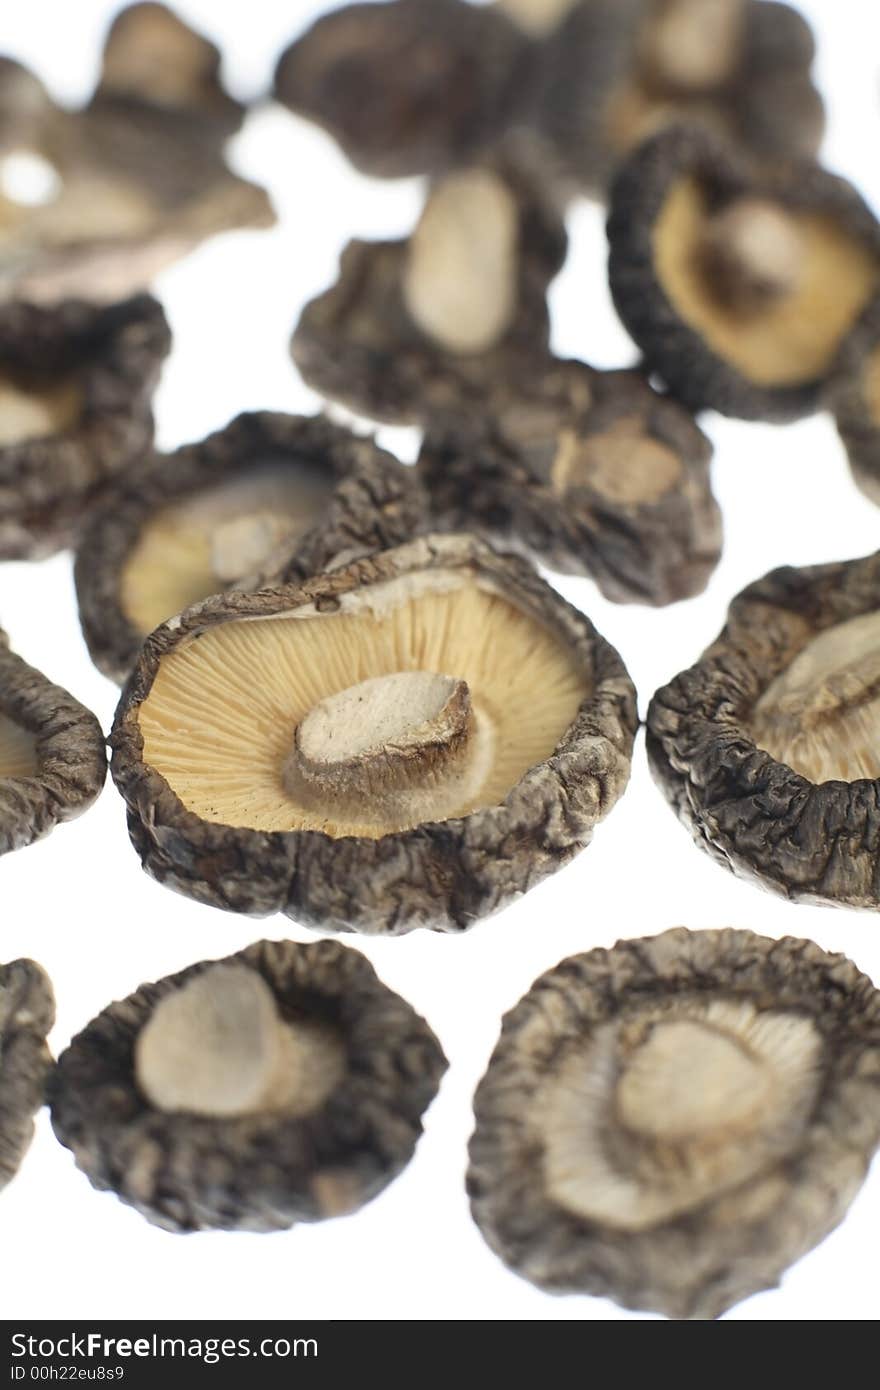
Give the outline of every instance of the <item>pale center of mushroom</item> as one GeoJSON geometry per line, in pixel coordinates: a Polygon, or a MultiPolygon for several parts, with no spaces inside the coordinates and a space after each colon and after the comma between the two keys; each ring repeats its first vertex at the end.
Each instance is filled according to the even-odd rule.
{"type": "Polygon", "coordinates": [[[880,611],[840,623],[816,636],[770,684],[755,705],[749,726],[756,743],[773,757],[814,782],[880,778],[880,611]]]}
{"type": "Polygon", "coordinates": [[[72,385],[62,385],[57,387],[25,389],[8,380],[0,378],[0,447],[24,443],[30,440],[48,437],[63,432],[72,426],[79,415],[81,404],[78,391],[72,385]]]}
{"type": "Polygon", "coordinates": [[[524,32],[535,37],[542,37],[550,33],[559,26],[565,17],[579,4],[581,0],[497,0],[498,8],[507,13],[524,32]]]}
{"type": "Polygon", "coordinates": [[[682,470],[681,461],[672,449],[644,433],[638,421],[624,419],[616,422],[606,430],[592,435],[582,436],[572,430],[561,432],[551,471],[553,488],[560,493],[579,488],[591,489],[613,503],[627,505],[650,505],[656,503],[679,482],[682,470]]]}
{"type": "Polygon", "coordinates": [[[719,85],[732,73],[739,59],[746,0],[661,0],[655,7],[659,11],[648,29],[647,50],[651,67],[666,84],[687,91],[700,91],[719,85]]]}
{"type": "Polygon", "coordinates": [[[34,777],[38,770],[38,763],[35,735],[21,726],[4,714],[0,713],[0,778],[34,777]]]}
{"type": "Polygon", "coordinates": [[[748,1000],[718,999],[677,1003],[671,1012],[649,1012],[598,1027],[585,1047],[574,1049],[541,1090],[534,1113],[544,1151],[544,1172],[550,1199],[580,1216],[624,1230],[644,1230],[719,1198],[760,1174],[772,1175],[781,1159],[797,1145],[812,1112],[821,1077],[822,1042],[810,1018],[789,1013],[762,1011],[748,1000]]]}
{"type": "Polygon", "coordinates": [[[323,806],[334,814],[359,812],[401,826],[448,818],[477,795],[491,764],[491,732],[475,713],[467,683],[454,677],[416,669],[368,679],[328,697],[316,704],[297,727],[293,747],[282,772],[285,789],[308,805],[323,806]]]}
{"type": "Polygon", "coordinates": [[[403,275],[403,294],[408,311],[418,328],[447,351],[464,354],[484,352],[494,346],[510,327],[516,311],[519,219],[516,199],[500,178],[488,171],[475,170],[449,176],[434,188],[409,244],[403,275]]]}
{"type": "Polygon", "coordinates": [[[865,399],[870,417],[876,427],[880,430],[880,344],[868,355],[863,372],[863,387],[865,399]]]}
{"type": "Polygon", "coordinates": [[[736,200],[707,220],[703,243],[703,265],[713,291],[728,307],[743,312],[758,312],[769,304],[792,294],[798,289],[805,266],[805,243],[796,219],[780,206],[767,199],[745,196],[736,200]]]}
{"type": "Polygon", "coordinates": [[[211,536],[211,561],[214,574],[224,584],[231,584],[248,575],[258,575],[291,531],[291,522],[288,516],[268,511],[257,511],[230,519],[217,525],[211,536]]]}
{"type": "Polygon", "coordinates": [[[280,1017],[273,992],[258,972],[241,965],[217,964],[162,999],[139,1034],[135,1045],[135,1075],[139,1088],[151,1104],[162,1111],[218,1118],[231,1118],[267,1112],[283,1112],[289,1116],[302,1116],[317,1109],[341,1081],[346,1066],[343,1043],[330,1027],[311,1021],[286,1022],[280,1017]]]}

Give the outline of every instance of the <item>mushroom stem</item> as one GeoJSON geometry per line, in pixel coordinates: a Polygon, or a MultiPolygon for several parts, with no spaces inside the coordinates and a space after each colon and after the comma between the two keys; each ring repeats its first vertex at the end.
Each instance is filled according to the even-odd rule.
{"type": "Polygon", "coordinates": [[[263,567],[291,530],[291,518],[272,512],[263,510],[239,516],[216,525],[211,537],[211,562],[214,574],[224,584],[231,584],[246,576],[259,574],[263,567]]]}
{"type": "Polygon", "coordinates": [[[686,92],[705,91],[723,83],[733,70],[740,53],[745,7],[744,0],[659,0],[656,16],[648,28],[647,59],[657,76],[668,85],[686,92]]]}
{"type": "Polygon", "coordinates": [[[804,266],[804,247],[795,219],[782,207],[760,197],[743,197],[736,200],[710,219],[704,236],[702,250],[703,268],[713,291],[721,301],[732,309],[747,313],[759,310],[794,292],[800,281],[804,266]]]}

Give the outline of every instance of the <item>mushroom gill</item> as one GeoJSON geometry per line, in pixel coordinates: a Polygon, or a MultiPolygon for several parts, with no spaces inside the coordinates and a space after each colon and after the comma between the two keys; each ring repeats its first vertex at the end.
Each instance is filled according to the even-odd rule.
{"type": "Polygon", "coordinates": [[[0,778],[35,777],[38,771],[38,762],[35,736],[0,711],[0,778]]]}
{"type": "Polygon", "coordinates": [[[0,376],[0,448],[10,446],[63,433],[75,424],[81,413],[82,404],[80,392],[72,384],[62,382],[50,385],[19,382],[0,376]]]}

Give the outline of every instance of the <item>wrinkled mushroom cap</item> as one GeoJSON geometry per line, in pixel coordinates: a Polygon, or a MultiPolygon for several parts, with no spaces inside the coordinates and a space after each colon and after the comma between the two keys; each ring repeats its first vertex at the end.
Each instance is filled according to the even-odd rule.
{"type": "Polygon", "coordinates": [[[46,1079],[51,1065],[51,1057],[46,1040],[55,1018],[54,998],[50,981],[40,966],[29,960],[17,960],[5,965],[0,964],[0,1191],[14,1176],[31,1141],[34,1129],[34,1116],[43,1104],[46,1079]]]}
{"type": "Polygon", "coordinates": [[[331,941],[308,945],[263,941],[221,962],[204,962],[140,989],[93,1020],[60,1057],[51,1096],[53,1126],[96,1188],[111,1189],[153,1223],[175,1232],[208,1229],[270,1231],[353,1211],[379,1193],[408,1163],[421,1132],[423,1113],[435,1095],[447,1061],[429,1028],[405,1001],[381,983],[366,958],[331,941]]]}
{"type": "Polygon", "coordinates": [[[279,910],[320,926],[395,933],[420,925],[463,927],[531,884],[589,840],[594,822],[612,806],[626,782],[634,723],[632,688],[615,653],[522,562],[501,557],[468,536],[433,536],[319,576],[301,587],[228,594],[191,610],[150,638],[121,704],[113,737],[115,778],[133,813],[131,830],[148,870],[203,900],[250,913],[279,910]],[[162,823],[180,827],[169,839],[162,823]]]}
{"type": "Polygon", "coordinates": [[[468,1184],[474,1217],[493,1249],[519,1273],[551,1291],[589,1293],[678,1318],[715,1318],[741,1299],[777,1283],[785,1268],[820,1241],[843,1218],[880,1140],[880,1113],[872,1100],[880,1060],[880,995],[851,962],[793,937],[777,942],[743,931],[675,931],[571,958],[541,977],[508,1016],[485,1077],[477,1090],[468,1184]]]}

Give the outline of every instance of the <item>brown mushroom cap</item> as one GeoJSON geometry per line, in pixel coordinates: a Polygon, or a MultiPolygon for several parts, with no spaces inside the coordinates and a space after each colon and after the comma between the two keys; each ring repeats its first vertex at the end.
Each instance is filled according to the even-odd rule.
{"type": "Polygon", "coordinates": [[[77,554],[75,577],[83,631],[95,664],[113,680],[126,680],[146,636],[160,623],[210,595],[234,585],[256,587],[261,575],[283,584],[322,570],[334,561],[400,543],[425,528],[426,505],[414,473],[376,445],[325,419],[268,412],[242,413],[218,432],[161,458],[109,492],[89,524],[77,554]]]}
{"type": "Polygon", "coordinates": [[[713,1318],[752,1293],[775,1286],[783,1272],[839,1223],[860,1186],[880,1138],[876,1083],[880,1061],[880,994],[849,960],[792,937],[777,942],[740,930],[690,932],[681,928],[570,958],[540,978],[504,1021],[501,1037],[476,1095],[468,1184],[475,1221],[496,1253],[519,1274],[553,1292],[584,1292],[676,1318],[713,1318]]]}
{"type": "Polygon", "coordinates": [[[791,899],[874,909],[880,907],[880,840],[876,812],[880,765],[875,752],[880,716],[880,556],[801,569],[780,568],[747,588],[732,601],[725,628],[698,663],[657,692],[649,708],[647,749],[656,781],[697,842],[723,865],[791,899]]]}
{"type": "Polygon", "coordinates": [[[46,1080],[51,1066],[51,1057],[46,1040],[55,1018],[55,1006],[51,983],[42,968],[33,961],[22,959],[0,966],[0,1190],[14,1177],[29,1146],[34,1132],[34,1117],[43,1104],[46,1080]]]}
{"type": "Polygon", "coordinates": [[[52,683],[9,650],[7,635],[0,630],[0,855],[26,846],[50,832],[58,823],[75,818],[92,804],[103,786],[106,774],[106,757],[103,733],[95,717],[68,693],[52,683]]]}
{"type": "Polygon", "coordinates": [[[155,1224],[177,1232],[210,1229],[269,1231],[352,1212],[375,1196],[409,1163],[422,1129],[422,1115],[436,1093],[447,1060],[429,1027],[403,999],[381,983],[367,959],[330,940],[311,944],[262,941],[219,963],[206,961],[140,989],[93,1020],[61,1055],[51,1089],[52,1122],[58,1137],[97,1189],[111,1190],[155,1224]]]}
{"type": "Polygon", "coordinates": [[[522,549],[551,568],[594,577],[604,595],[614,601],[665,604],[701,591],[717,562],[721,547],[721,517],[711,491],[709,469],[711,446],[690,415],[672,399],[661,396],[637,372],[599,372],[578,362],[550,360],[544,368],[534,365],[490,394],[481,412],[440,418],[427,429],[418,465],[438,521],[457,529],[476,523],[492,537],[522,549]]]}
{"type": "Polygon", "coordinates": [[[618,310],[652,366],[685,403],[696,409],[711,407],[744,418],[786,419],[815,410],[841,344],[880,286],[880,226],[854,187],[814,165],[801,166],[767,178],[755,177],[726,146],[699,130],[677,129],[649,141],[622,167],[615,184],[608,227],[611,287],[618,310]]]}
{"type": "Polygon", "coordinates": [[[421,925],[447,930],[464,929],[565,862],[591,839],[593,826],[609,811],[626,785],[636,720],[633,688],[619,658],[584,617],[562,601],[523,561],[500,556],[468,536],[431,536],[326,573],[300,586],[219,596],[188,612],[150,637],[121,701],[112,738],[114,779],[128,806],[131,836],[149,873],[203,902],[256,915],[279,911],[322,929],[397,934],[421,925]],[[399,699],[400,677],[445,678],[447,706],[432,697],[399,699]],[[360,704],[373,721],[352,744],[351,711],[360,704]],[[314,740],[305,736],[321,707],[322,728],[314,740]]]}
{"type": "Polygon", "coordinates": [[[0,559],[40,559],[75,540],[103,486],[151,447],[153,435],[152,397],[163,360],[171,346],[170,331],[160,304],[143,294],[105,309],[74,300],[49,308],[17,302],[0,306],[0,559]]]}
{"type": "Polygon", "coordinates": [[[827,401],[834,414],[837,427],[846,448],[854,480],[861,490],[874,502],[880,505],[880,295],[872,303],[853,332],[844,344],[828,386],[827,401]]]}

